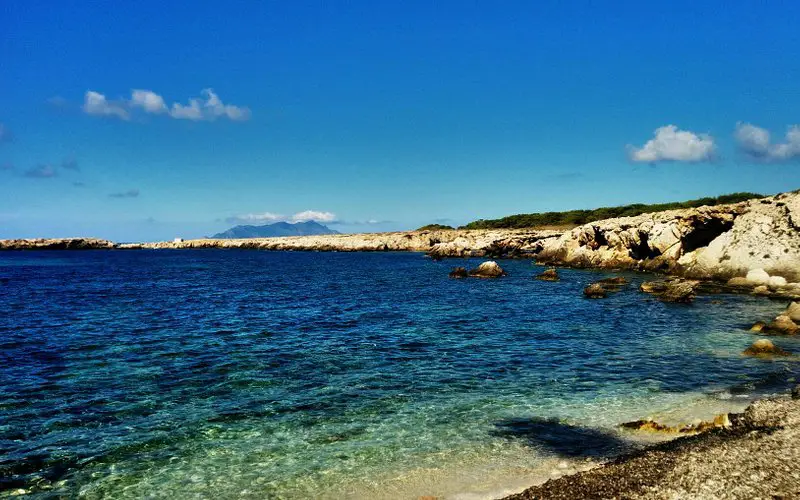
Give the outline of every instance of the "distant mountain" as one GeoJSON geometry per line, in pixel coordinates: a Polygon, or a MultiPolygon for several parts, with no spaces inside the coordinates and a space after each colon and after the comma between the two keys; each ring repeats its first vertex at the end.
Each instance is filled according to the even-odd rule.
{"type": "Polygon", "coordinates": [[[338,234],[340,233],[314,221],[294,223],[280,222],[260,226],[246,225],[242,225],[236,226],[226,231],[213,235],[212,238],[221,239],[258,238],[272,237],[338,234]]]}

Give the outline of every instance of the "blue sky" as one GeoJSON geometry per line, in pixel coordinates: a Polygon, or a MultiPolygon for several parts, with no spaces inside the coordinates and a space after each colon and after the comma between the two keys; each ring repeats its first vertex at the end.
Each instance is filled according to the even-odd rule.
{"type": "Polygon", "coordinates": [[[169,2],[19,2],[4,2],[0,43],[0,238],[81,235],[128,241],[203,236],[242,222],[317,219],[345,232],[407,229],[438,220],[453,224],[516,213],[678,200],[745,190],[769,193],[800,188],[800,131],[790,128],[800,123],[800,2],[613,2],[444,2],[193,2],[191,7],[169,2]]]}

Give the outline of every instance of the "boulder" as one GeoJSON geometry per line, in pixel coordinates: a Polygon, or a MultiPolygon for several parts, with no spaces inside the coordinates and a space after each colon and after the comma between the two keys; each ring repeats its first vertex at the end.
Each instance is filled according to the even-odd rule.
{"type": "Polygon", "coordinates": [[[696,296],[693,284],[686,282],[669,283],[666,290],[659,295],[659,299],[666,302],[685,303],[689,303],[693,301],[696,296]]]}
{"type": "Polygon", "coordinates": [[[483,278],[495,278],[508,275],[495,261],[487,261],[482,263],[476,268],[469,271],[469,276],[483,278]]]}
{"type": "Polygon", "coordinates": [[[770,291],[768,287],[765,285],[759,285],[754,288],[752,293],[755,295],[770,295],[770,291]]]}
{"type": "Polygon", "coordinates": [[[746,276],[746,280],[752,285],[765,285],[769,284],[770,277],[768,273],[762,269],[753,269],[748,272],[746,276]]]}
{"type": "Polygon", "coordinates": [[[695,287],[699,283],[690,281],[670,280],[672,281],[661,281],[645,282],[640,285],[640,290],[646,293],[650,293],[656,296],[661,300],[666,302],[687,303],[692,302],[696,295],[695,287]]]}
{"type": "Polygon", "coordinates": [[[750,329],[750,331],[755,332],[762,332],[766,328],[767,324],[761,321],[757,321],[750,329]]]}
{"type": "Polygon", "coordinates": [[[454,267],[449,274],[449,277],[454,279],[467,278],[468,274],[467,270],[463,267],[454,267]]]}
{"type": "Polygon", "coordinates": [[[785,287],[788,283],[786,279],[780,276],[771,276],[769,279],[768,286],[771,288],[781,288],[785,287]]]}
{"type": "Polygon", "coordinates": [[[787,309],[783,314],[789,317],[792,321],[796,322],[800,322],[800,302],[792,302],[787,309]]]}
{"type": "Polygon", "coordinates": [[[764,339],[759,339],[743,352],[744,355],[753,356],[790,356],[790,353],[774,345],[770,340],[764,339]]]}
{"type": "Polygon", "coordinates": [[[546,270],[541,274],[540,274],[534,278],[544,281],[559,281],[560,278],[555,268],[551,268],[546,270]]]}
{"type": "Polygon", "coordinates": [[[764,329],[770,333],[785,335],[795,335],[800,331],[800,327],[788,316],[783,314],[776,317],[773,321],[768,324],[764,329]]]}
{"type": "Polygon", "coordinates": [[[588,286],[584,289],[584,293],[585,297],[594,299],[599,298],[604,298],[607,296],[607,292],[606,288],[601,285],[602,284],[594,283],[588,286]]]}

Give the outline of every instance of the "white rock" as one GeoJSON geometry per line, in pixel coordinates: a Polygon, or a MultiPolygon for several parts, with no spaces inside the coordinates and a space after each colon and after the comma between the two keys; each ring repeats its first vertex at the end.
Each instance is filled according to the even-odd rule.
{"type": "Polygon", "coordinates": [[[746,276],[747,281],[754,285],[767,285],[770,281],[770,277],[768,273],[762,269],[753,269],[748,272],[746,276]]]}
{"type": "Polygon", "coordinates": [[[787,284],[787,280],[784,278],[780,276],[771,276],[769,279],[768,285],[772,288],[778,288],[785,287],[787,284]]]}

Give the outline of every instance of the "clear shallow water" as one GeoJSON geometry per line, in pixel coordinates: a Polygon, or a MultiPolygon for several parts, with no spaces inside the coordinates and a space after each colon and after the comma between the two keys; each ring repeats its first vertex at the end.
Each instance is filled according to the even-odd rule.
{"type": "MultiPolygon", "coordinates": [[[[559,284],[531,280],[541,269],[525,261],[501,261],[511,276],[497,280],[448,280],[447,271],[463,261],[435,262],[416,254],[279,253],[229,250],[176,251],[0,253],[0,496],[22,489],[39,496],[129,497],[412,498],[423,495],[476,498],[521,488],[556,471],[567,471],[627,448],[629,436],[615,431],[620,422],[651,416],[677,422],[741,406],[756,393],[778,390],[797,372],[797,363],[752,360],[738,354],[755,339],[744,330],[755,320],[772,318],[785,304],[744,296],[701,297],[694,306],[663,304],[636,290],[646,275],[627,274],[634,283],[606,300],[584,300],[581,292],[586,283],[612,274],[564,269],[559,284]]],[[[782,339],[778,344],[800,352],[798,340],[782,339]]]]}

